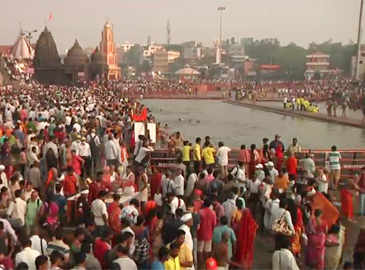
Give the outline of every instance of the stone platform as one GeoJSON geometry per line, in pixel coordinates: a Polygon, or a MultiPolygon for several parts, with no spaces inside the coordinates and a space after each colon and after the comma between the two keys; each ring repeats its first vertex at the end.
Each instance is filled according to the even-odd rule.
{"type": "Polygon", "coordinates": [[[278,108],[270,105],[268,105],[263,102],[252,103],[243,101],[233,101],[225,100],[224,102],[229,104],[242,106],[245,107],[260,110],[279,114],[289,116],[296,116],[310,118],[315,120],[328,122],[360,128],[362,129],[365,128],[365,124],[359,120],[355,119],[336,117],[330,117],[325,114],[321,113],[316,113],[300,111],[295,110],[283,109],[278,108]]]}

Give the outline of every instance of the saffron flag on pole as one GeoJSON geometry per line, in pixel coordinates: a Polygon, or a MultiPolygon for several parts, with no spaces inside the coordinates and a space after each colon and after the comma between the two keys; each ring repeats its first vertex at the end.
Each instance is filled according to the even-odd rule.
{"type": "Polygon", "coordinates": [[[53,12],[50,12],[48,17],[48,21],[52,21],[54,19],[53,12]]]}
{"type": "Polygon", "coordinates": [[[334,224],[335,224],[340,215],[338,210],[322,193],[318,192],[313,196],[311,207],[312,205],[312,209],[319,209],[322,211],[323,215],[323,220],[329,228],[334,224]]]}

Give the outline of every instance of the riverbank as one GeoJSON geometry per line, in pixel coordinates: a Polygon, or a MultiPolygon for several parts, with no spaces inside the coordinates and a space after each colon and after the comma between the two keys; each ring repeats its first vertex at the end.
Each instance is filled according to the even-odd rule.
{"type": "Polygon", "coordinates": [[[153,99],[172,100],[224,100],[224,98],[220,96],[193,96],[189,95],[179,96],[174,96],[150,95],[152,96],[147,95],[143,95],[143,99],[153,99]]]}
{"type": "Polygon", "coordinates": [[[275,113],[288,116],[298,116],[313,119],[320,121],[328,122],[337,124],[350,126],[360,128],[364,130],[365,126],[360,120],[345,118],[336,117],[338,118],[329,117],[325,114],[321,113],[315,113],[299,111],[294,110],[294,111],[286,109],[282,109],[266,104],[263,102],[259,102],[255,103],[255,104],[243,101],[233,101],[225,100],[224,102],[229,104],[242,106],[248,108],[255,109],[263,111],[275,113]]]}

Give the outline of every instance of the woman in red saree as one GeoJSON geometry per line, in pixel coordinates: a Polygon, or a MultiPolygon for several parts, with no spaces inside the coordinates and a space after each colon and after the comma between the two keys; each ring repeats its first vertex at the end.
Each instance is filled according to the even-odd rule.
{"type": "Polygon", "coordinates": [[[249,209],[243,210],[241,220],[239,227],[239,231],[237,239],[237,246],[236,259],[243,267],[243,269],[251,269],[253,261],[254,243],[258,226],[255,221],[249,209]]]}
{"type": "Polygon", "coordinates": [[[341,189],[341,209],[344,216],[350,221],[354,220],[353,219],[353,211],[354,213],[353,206],[353,195],[351,191],[352,185],[348,182],[346,182],[344,186],[341,189]]]}

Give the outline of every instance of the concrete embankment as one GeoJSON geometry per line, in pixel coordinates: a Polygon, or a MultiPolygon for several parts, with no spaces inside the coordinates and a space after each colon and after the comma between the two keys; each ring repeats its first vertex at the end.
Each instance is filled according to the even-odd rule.
{"type": "Polygon", "coordinates": [[[365,125],[360,121],[355,119],[343,118],[328,117],[328,116],[322,113],[315,113],[299,111],[294,110],[282,109],[268,105],[266,105],[262,102],[254,104],[252,103],[237,101],[233,101],[225,100],[224,102],[229,104],[242,106],[245,107],[265,111],[280,114],[288,116],[293,116],[304,117],[326,122],[350,126],[360,128],[365,128],[365,125]]]}

